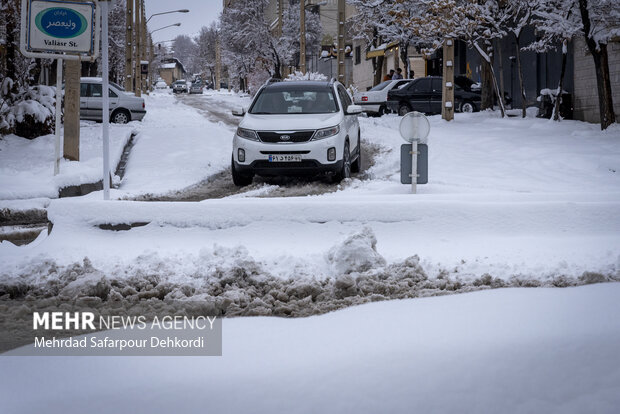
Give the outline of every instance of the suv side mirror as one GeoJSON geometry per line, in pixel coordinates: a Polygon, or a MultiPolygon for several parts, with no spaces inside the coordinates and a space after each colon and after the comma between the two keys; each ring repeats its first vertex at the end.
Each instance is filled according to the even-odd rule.
{"type": "Polygon", "coordinates": [[[359,105],[355,105],[349,105],[347,108],[346,113],[349,115],[353,115],[362,113],[362,107],[359,105]]]}
{"type": "Polygon", "coordinates": [[[232,109],[232,115],[235,116],[244,116],[245,114],[245,110],[243,107],[240,107],[232,109]]]}

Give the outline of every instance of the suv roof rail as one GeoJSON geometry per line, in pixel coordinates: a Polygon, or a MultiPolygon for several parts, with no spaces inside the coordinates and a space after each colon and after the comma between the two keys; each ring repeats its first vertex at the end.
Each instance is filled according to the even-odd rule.
{"type": "Polygon", "coordinates": [[[282,79],[280,78],[275,78],[271,77],[265,81],[264,85],[267,85],[273,83],[282,82],[282,79]]]}

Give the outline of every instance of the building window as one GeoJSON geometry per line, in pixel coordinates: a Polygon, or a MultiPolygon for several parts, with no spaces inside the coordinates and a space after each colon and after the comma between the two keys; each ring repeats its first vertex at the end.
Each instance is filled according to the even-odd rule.
{"type": "Polygon", "coordinates": [[[356,65],[361,63],[361,46],[356,46],[355,49],[355,63],[356,65]]]}

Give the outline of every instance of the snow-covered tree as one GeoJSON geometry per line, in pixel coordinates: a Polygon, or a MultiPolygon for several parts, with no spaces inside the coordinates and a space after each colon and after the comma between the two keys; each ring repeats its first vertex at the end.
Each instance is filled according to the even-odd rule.
{"type": "Polygon", "coordinates": [[[562,51],[562,59],[561,70],[558,87],[553,96],[555,100],[554,109],[552,117],[555,120],[560,120],[560,106],[562,99],[563,86],[567,60],[568,48],[568,44],[571,40],[581,29],[582,25],[581,20],[577,12],[576,0],[547,0],[543,2],[534,2],[534,0],[529,0],[533,3],[530,8],[531,14],[530,22],[536,29],[539,39],[526,47],[528,49],[543,52],[561,45],[562,51]]]}
{"type": "MultiPolygon", "coordinates": [[[[382,1],[374,2],[378,4],[373,4],[366,0],[349,0],[349,3],[355,7],[356,13],[352,18],[352,22],[356,38],[364,41],[366,46],[366,52],[374,50],[383,44],[383,38],[379,31],[379,25],[377,15],[381,12],[378,10],[381,6],[382,1]]],[[[381,82],[381,70],[383,66],[384,56],[382,55],[377,57],[373,57],[372,61],[374,80],[373,82],[375,86],[381,82]]]]}
{"type": "Polygon", "coordinates": [[[197,68],[195,63],[197,52],[197,46],[193,39],[187,35],[178,35],[173,40],[171,48],[174,54],[174,57],[180,61],[189,73],[195,73],[197,68]]]}
{"type": "Polygon", "coordinates": [[[0,67],[0,134],[15,133],[23,137],[32,138],[51,133],[54,125],[54,116],[55,88],[41,87],[37,86],[42,66],[45,59],[36,59],[24,57],[19,51],[19,33],[21,6],[21,0],[1,0],[0,5],[1,25],[3,29],[0,33],[0,42],[5,46],[5,54],[3,63],[0,67]]]}
{"type": "MultiPolygon", "coordinates": [[[[222,58],[231,73],[235,73],[239,76],[245,77],[253,67],[265,70],[274,78],[281,78],[282,67],[298,63],[300,32],[299,28],[300,6],[299,0],[289,0],[288,5],[288,11],[283,15],[282,34],[271,29],[265,13],[269,0],[239,0],[234,2],[221,13],[220,22],[222,46],[222,58]]],[[[319,16],[309,11],[306,15],[306,42],[308,50],[313,47],[318,47],[320,28],[319,16]]]]}
{"type": "Polygon", "coordinates": [[[513,0],[509,5],[508,13],[509,17],[506,22],[506,31],[513,36],[516,46],[515,51],[522,106],[522,117],[526,118],[526,110],[527,104],[521,59],[522,37],[525,28],[531,25],[533,19],[541,10],[541,0],[513,0]]]}
{"type": "MultiPolygon", "coordinates": [[[[289,65],[298,67],[300,58],[300,8],[301,2],[298,0],[292,0],[284,15],[283,22],[283,34],[280,39],[283,49],[287,49],[291,52],[285,54],[285,62],[289,65]]],[[[305,14],[305,24],[306,52],[307,56],[312,50],[316,50],[320,47],[321,35],[321,24],[319,14],[307,10],[305,14]]]]}
{"type": "MultiPolygon", "coordinates": [[[[465,0],[411,0],[418,2],[419,12],[408,18],[399,17],[399,21],[418,34],[422,38],[430,39],[434,36],[441,39],[446,38],[455,38],[460,39],[477,52],[481,58],[484,67],[491,75],[492,86],[497,96],[502,117],[506,115],[502,96],[493,66],[492,55],[492,41],[504,37],[506,33],[506,23],[509,18],[509,13],[504,1],[500,0],[481,0],[477,1],[465,0]]],[[[485,100],[485,93],[488,89],[483,82],[483,107],[485,100]]]]}
{"type": "Polygon", "coordinates": [[[617,0],[578,0],[579,10],[582,20],[583,26],[582,30],[585,37],[586,44],[593,58],[596,73],[600,115],[601,129],[605,129],[616,121],[613,105],[607,49],[607,43],[613,38],[620,36],[620,8],[617,0]]]}
{"type": "Polygon", "coordinates": [[[204,26],[202,27],[196,40],[196,64],[199,72],[203,72],[207,71],[210,73],[212,85],[215,85],[215,80],[214,73],[216,61],[216,47],[218,35],[218,28],[217,23],[213,22],[210,26],[204,26]]]}

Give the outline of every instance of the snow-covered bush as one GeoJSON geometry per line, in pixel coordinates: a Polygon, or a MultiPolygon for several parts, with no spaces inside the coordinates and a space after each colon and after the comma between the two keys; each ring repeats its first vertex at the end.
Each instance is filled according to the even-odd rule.
{"type": "Polygon", "coordinates": [[[299,71],[295,71],[294,73],[288,75],[288,77],[284,81],[304,80],[323,81],[327,80],[327,76],[323,74],[316,72],[308,72],[305,74],[299,71]]]}
{"type": "Polygon", "coordinates": [[[6,77],[0,85],[0,134],[8,134],[13,133],[19,136],[30,139],[53,132],[54,125],[55,105],[55,88],[41,85],[20,88],[15,91],[13,79],[6,77]]]}

